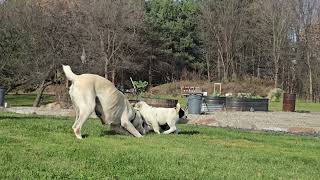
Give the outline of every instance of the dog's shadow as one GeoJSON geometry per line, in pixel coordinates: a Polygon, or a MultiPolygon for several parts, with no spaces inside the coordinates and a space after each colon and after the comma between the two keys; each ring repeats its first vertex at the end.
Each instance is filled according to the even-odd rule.
{"type": "MultiPolygon", "coordinates": [[[[110,130],[104,130],[106,131],[102,131],[100,134],[100,137],[107,136],[122,135],[127,135],[125,134],[120,134],[110,130]]],[[[180,131],[177,133],[172,133],[170,134],[181,135],[196,135],[201,133],[198,131],[180,131]]],[[[149,132],[145,135],[152,134],[156,134],[155,132],[151,131],[149,132]]],[[[82,136],[83,138],[88,137],[88,135],[86,134],[82,136]]]]}
{"type": "Polygon", "coordinates": [[[182,131],[178,132],[178,135],[196,135],[201,133],[198,131],[193,131],[195,130],[191,131],[182,131]]]}
{"type": "Polygon", "coordinates": [[[83,133],[82,138],[86,138],[89,137],[89,134],[84,134],[83,133]]]}
{"type": "Polygon", "coordinates": [[[121,134],[114,132],[116,131],[108,130],[103,130],[105,131],[101,131],[100,136],[100,137],[104,136],[108,136],[113,135],[111,136],[116,135],[121,135],[121,134]]]}
{"type": "MultiPolygon", "coordinates": [[[[179,131],[178,133],[174,132],[173,132],[169,134],[178,135],[191,135],[189,136],[193,135],[196,135],[201,133],[198,131],[193,131],[195,130],[191,131],[179,131]]],[[[157,135],[157,133],[156,133],[152,130],[148,132],[147,135],[150,134],[157,135]]],[[[160,135],[165,135],[161,133],[165,132],[163,131],[162,130],[160,135]]]]}

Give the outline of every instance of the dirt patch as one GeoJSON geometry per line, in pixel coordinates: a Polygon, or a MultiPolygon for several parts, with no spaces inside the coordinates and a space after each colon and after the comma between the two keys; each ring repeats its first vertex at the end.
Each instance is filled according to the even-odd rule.
{"type": "MultiPolygon", "coordinates": [[[[240,82],[234,82],[222,83],[222,94],[231,93],[250,93],[256,95],[263,96],[267,96],[269,92],[273,87],[272,83],[255,79],[248,79],[240,82]]],[[[214,89],[213,84],[214,86],[214,82],[200,81],[179,81],[177,82],[169,83],[157,86],[150,89],[149,93],[154,94],[168,94],[179,95],[181,92],[181,88],[186,86],[199,87],[203,91],[207,91],[209,96],[213,93],[214,89]]]]}
{"type": "Polygon", "coordinates": [[[194,124],[199,125],[209,125],[217,122],[214,118],[211,118],[207,119],[198,119],[193,121],[194,124]]]}
{"type": "Polygon", "coordinates": [[[290,127],[289,129],[288,127],[288,132],[293,133],[313,133],[317,132],[317,130],[313,128],[309,128],[295,127],[290,127]]]}
{"type": "Polygon", "coordinates": [[[276,131],[292,133],[299,134],[320,134],[320,113],[303,113],[281,112],[216,112],[209,115],[188,115],[188,124],[201,125],[211,126],[218,127],[226,127],[231,128],[253,130],[272,131],[276,131]]]}

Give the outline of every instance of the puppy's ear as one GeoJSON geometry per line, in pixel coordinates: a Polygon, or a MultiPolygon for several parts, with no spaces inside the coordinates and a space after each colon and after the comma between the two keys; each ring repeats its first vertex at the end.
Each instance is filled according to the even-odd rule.
{"type": "Polygon", "coordinates": [[[179,118],[181,118],[185,116],[185,112],[181,107],[178,113],[179,114],[179,118]]]}

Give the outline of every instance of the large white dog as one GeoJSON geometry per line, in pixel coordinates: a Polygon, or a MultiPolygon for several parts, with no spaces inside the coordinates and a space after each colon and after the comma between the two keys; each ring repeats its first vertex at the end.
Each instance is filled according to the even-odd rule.
{"type": "Polygon", "coordinates": [[[75,134],[78,139],[82,139],[81,132],[81,127],[91,114],[94,110],[103,124],[110,124],[112,129],[117,132],[127,134],[128,132],[137,137],[142,137],[142,134],[145,132],[143,127],[141,118],[139,114],[134,110],[125,96],[118,90],[115,87],[110,81],[100,76],[92,74],[87,74],[77,75],[73,73],[70,67],[63,65],[63,70],[68,80],[72,82],[69,91],[70,96],[76,112],[76,117],[75,122],[72,127],[75,134]],[[140,120],[134,120],[140,117],[140,120]],[[133,122],[135,125],[134,127],[133,122]]]}
{"type": "Polygon", "coordinates": [[[133,107],[139,111],[146,122],[156,133],[160,134],[160,126],[165,125],[167,124],[170,128],[162,133],[165,134],[169,134],[173,132],[177,131],[176,124],[178,121],[180,117],[179,113],[181,108],[179,103],[177,103],[176,108],[165,108],[155,107],[149,106],[146,102],[142,101],[139,102],[133,107]]]}

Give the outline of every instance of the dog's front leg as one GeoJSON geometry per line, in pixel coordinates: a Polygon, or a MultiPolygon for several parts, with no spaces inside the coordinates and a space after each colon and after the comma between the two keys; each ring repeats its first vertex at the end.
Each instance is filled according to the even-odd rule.
{"type": "Polygon", "coordinates": [[[121,126],[128,130],[130,133],[136,137],[143,137],[137,130],[129,120],[128,118],[128,114],[126,113],[124,113],[121,118],[121,126]]]}
{"type": "Polygon", "coordinates": [[[127,121],[128,122],[124,122],[120,124],[126,129],[133,135],[136,137],[143,137],[136,129],[132,124],[131,122],[127,121]]]}
{"type": "Polygon", "coordinates": [[[157,133],[158,134],[160,134],[160,127],[158,123],[157,122],[153,122],[151,123],[152,125],[153,131],[157,133]]]}
{"type": "Polygon", "coordinates": [[[139,132],[133,125],[129,120],[129,114],[126,112],[124,112],[121,117],[120,122],[121,122],[121,126],[125,128],[127,130],[133,135],[136,137],[142,137],[142,136],[139,132]]]}

